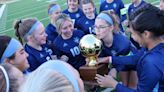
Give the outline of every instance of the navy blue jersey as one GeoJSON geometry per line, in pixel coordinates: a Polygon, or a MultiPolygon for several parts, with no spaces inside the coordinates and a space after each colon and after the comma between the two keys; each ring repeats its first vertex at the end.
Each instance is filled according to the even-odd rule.
{"type": "MultiPolygon", "coordinates": [[[[114,56],[124,56],[130,54],[128,53],[132,53],[131,48],[132,48],[130,40],[126,37],[121,34],[116,34],[118,33],[114,34],[113,43],[111,47],[106,47],[104,44],[103,47],[102,51],[99,56],[99,57],[114,56]]],[[[132,67],[133,70],[135,70],[135,66],[133,69],[133,66],[128,66],[127,64],[126,68],[124,65],[118,64],[113,64],[113,67],[115,67],[117,71],[125,71],[129,70],[128,68],[132,67]]]]}
{"type": "Polygon", "coordinates": [[[146,2],[142,0],[140,4],[138,6],[134,6],[134,3],[131,4],[128,9],[128,16],[132,15],[130,14],[132,13],[137,9],[142,6],[142,5],[146,3],[146,2]]]}
{"type": "MultiPolygon", "coordinates": [[[[132,57],[128,58],[125,60],[123,59],[118,62],[123,62],[121,63],[124,64],[136,64],[137,68],[138,83],[137,88],[138,89],[131,89],[126,87],[121,84],[117,84],[116,88],[116,92],[152,92],[152,91],[155,87],[157,83],[159,83],[159,87],[158,92],[164,92],[164,61],[164,43],[160,43],[162,44],[159,44],[149,51],[146,51],[142,53],[138,54],[138,56],[135,55],[136,57],[132,59],[132,57]],[[130,62],[132,63],[129,63],[130,62]]],[[[112,62],[116,62],[118,61],[116,61],[112,59],[112,62]]]]}
{"type": "Polygon", "coordinates": [[[74,24],[74,27],[77,28],[77,21],[80,17],[85,16],[82,11],[83,10],[79,9],[75,12],[73,12],[73,13],[68,11],[68,9],[66,9],[62,12],[68,15],[68,17],[69,15],[72,20],[73,20],[74,24]]]}
{"type": "Polygon", "coordinates": [[[125,8],[123,3],[122,0],[113,0],[113,2],[109,3],[105,0],[100,6],[100,12],[106,10],[108,10],[113,9],[117,15],[118,15],[121,20],[121,22],[125,20],[126,18],[126,13],[125,15],[121,15],[121,9],[125,8]]]}
{"type": "Polygon", "coordinates": [[[99,0],[100,2],[100,4],[104,2],[106,0],[99,0]]]}
{"type": "Polygon", "coordinates": [[[85,63],[85,58],[82,56],[79,48],[79,43],[80,39],[84,36],[84,33],[80,30],[75,30],[74,29],[73,34],[71,38],[66,40],[61,37],[61,35],[58,36],[54,42],[55,49],[56,47],[58,51],[57,55],[58,53],[58,56],[65,55],[68,57],[69,57],[68,63],[72,65],[72,66],[78,70],[80,66],[84,65],[86,62],[85,63]]]}
{"type": "Polygon", "coordinates": [[[145,53],[146,49],[145,48],[141,48],[139,51],[138,49],[136,53],[133,53],[133,55],[125,56],[117,57],[119,56],[112,56],[112,64],[116,64],[125,65],[132,65],[136,66],[137,64],[137,63],[143,54],[145,53]]]}
{"type": "Polygon", "coordinates": [[[101,54],[100,55],[100,56],[104,56],[103,57],[111,55],[109,56],[116,56],[125,55],[129,54],[129,53],[131,49],[131,43],[129,39],[121,34],[115,33],[113,36],[113,43],[111,47],[110,48],[105,46],[104,44],[103,47],[101,54]]]}
{"type": "Polygon", "coordinates": [[[34,70],[38,67],[43,63],[49,60],[51,60],[51,55],[53,54],[52,50],[47,47],[47,45],[42,45],[42,50],[40,51],[32,47],[27,44],[25,46],[25,50],[29,55],[27,58],[30,65],[29,69],[27,70],[30,72],[34,70]]]}
{"type": "Polygon", "coordinates": [[[96,15],[94,19],[89,19],[85,16],[83,16],[77,21],[77,25],[78,27],[77,28],[81,30],[86,34],[95,34],[95,33],[92,28],[93,24],[94,26],[96,15]]]}
{"type": "Polygon", "coordinates": [[[48,35],[47,38],[49,44],[52,44],[56,37],[58,36],[58,32],[56,31],[56,27],[54,26],[50,23],[49,25],[48,23],[48,25],[45,30],[45,31],[47,34],[48,35]]]}

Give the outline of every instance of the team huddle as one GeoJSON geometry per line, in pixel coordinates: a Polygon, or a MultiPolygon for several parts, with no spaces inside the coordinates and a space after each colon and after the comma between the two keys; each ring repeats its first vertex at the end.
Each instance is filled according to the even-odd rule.
{"type": "MultiPolygon", "coordinates": [[[[109,64],[109,73],[105,75],[96,74],[95,79],[100,87],[109,88],[113,88],[117,92],[164,92],[164,27],[164,0],[160,0],[160,5],[157,7],[143,0],[132,0],[132,2],[127,9],[122,0],[101,0],[99,10],[95,7],[94,0],[67,0],[67,9],[62,10],[59,4],[52,2],[48,7],[47,12],[50,19],[49,23],[45,28],[43,23],[36,18],[27,18],[14,21],[14,32],[17,39],[4,35],[0,35],[0,42],[3,42],[0,46],[0,92],[85,92],[84,82],[80,77],[79,70],[81,66],[85,65],[89,61],[80,53],[79,44],[80,40],[84,35],[91,34],[95,35],[98,39],[102,41],[102,50],[97,59],[97,64],[103,63],[105,64],[109,64]],[[118,81],[118,76],[121,80],[118,81]]],[[[89,90],[87,91],[91,92],[93,91],[89,90]]],[[[95,89],[94,92],[98,92],[95,89]]]]}

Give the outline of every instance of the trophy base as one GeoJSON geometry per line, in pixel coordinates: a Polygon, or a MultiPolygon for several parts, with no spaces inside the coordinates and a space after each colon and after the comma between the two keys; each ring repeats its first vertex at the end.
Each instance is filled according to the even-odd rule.
{"type": "Polygon", "coordinates": [[[100,65],[92,66],[88,66],[84,65],[86,66],[81,66],[79,72],[80,70],[80,75],[83,81],[87,82],[91,82],[96,83],[95,77],[97,73],[98,74],[103,75],[108,73],[108,64],[98,64],[100,65]]]}

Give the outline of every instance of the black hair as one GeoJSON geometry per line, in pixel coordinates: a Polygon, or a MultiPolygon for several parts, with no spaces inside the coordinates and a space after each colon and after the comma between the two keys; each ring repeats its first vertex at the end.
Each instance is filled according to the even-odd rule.
{"type": "Polygon", "coordinates": [[[164,11],[160,10],[160,9],[148,3],[143,5],[135,11],[130,17],[130,22],[131,20],[130,25],[131,23],[132,27],[134,30],[140,32],[138,33],[143,33],[145,30],[153,33],[155,37],[156,37],[160,36],[164,34],[164,11]]]}
{"type": "Polygon", "coordinates": [[[0,46],[0,58],[2,58],[2,56],[9,43],[11,39],[11,37],[7,36],[0,36],[0,41],[2,44],[0,46]]]}
{"type": "MultiPolygon", "coordinates": [[[[2,56],[6,49],[9,43],[12,38],[8,36],[3,35],[1,36],[0,37],[0,42],[4,43],[0,45],[0,49],[1,47],[0,52],[0,58],[2,58],[2,56]]],[[[11,55],[13,56],[8,57],[8,59],[14,59],[15,58],[15,54],[11,55]]]]}

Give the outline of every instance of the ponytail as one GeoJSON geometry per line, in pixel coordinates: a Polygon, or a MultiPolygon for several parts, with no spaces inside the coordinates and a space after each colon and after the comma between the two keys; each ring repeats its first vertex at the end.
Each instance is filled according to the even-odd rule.
{"type": "Polygon", "coordinates": [[[17,20],[19,21],[16,21],[15,26],[14,24],[15,34],[18,38],[18,39],[21,43],[23,46],[23,41],[20,35],[19,29],[19,25],[23,22],[21,20],[17,20]]]}

